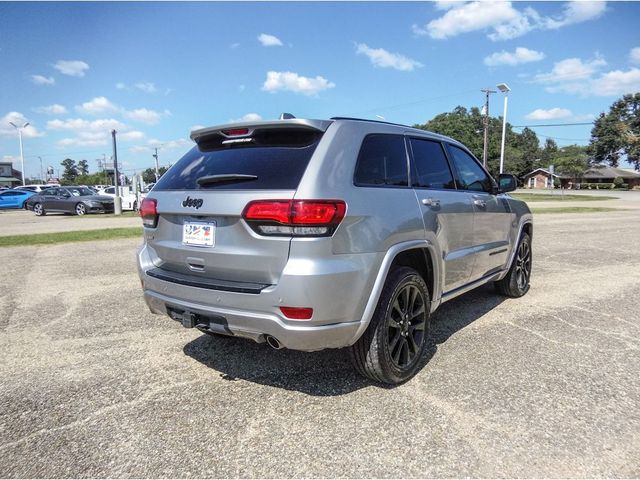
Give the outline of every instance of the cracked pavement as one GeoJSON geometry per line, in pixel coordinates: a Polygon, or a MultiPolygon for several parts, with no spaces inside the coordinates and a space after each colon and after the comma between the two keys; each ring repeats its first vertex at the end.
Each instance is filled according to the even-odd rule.
{"type": "Polygon", "coordinates": [[[640,316],[637,300],[640,289],[640,211],[587,214],[536,215],[534,231],[534,266],[531,292],[520,300],[504,299],[487,286],[443,305],[434,316],[429,361],[413,380],[397,388],[381,388],[354,374],[343,350],[306,353],[272,349],[240,339],[210,337],[148,312],[141,297],[134,258],[137,239],[0,249],[5,274],[0,279],[0,477],[593,477],[640,477],[640,316]]]}

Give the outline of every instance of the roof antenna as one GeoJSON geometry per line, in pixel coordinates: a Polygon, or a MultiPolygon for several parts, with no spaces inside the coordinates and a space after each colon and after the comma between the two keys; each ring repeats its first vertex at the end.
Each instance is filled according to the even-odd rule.
{"type": "Polygon", "coordinates": [[[284,112],[280,115],[279,120],[283,120],[294,119],[296,118],[293,114],[284,112]]]}

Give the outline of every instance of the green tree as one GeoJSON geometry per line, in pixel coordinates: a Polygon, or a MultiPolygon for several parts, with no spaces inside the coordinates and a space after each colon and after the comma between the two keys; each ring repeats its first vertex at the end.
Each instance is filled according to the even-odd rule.
{"type": "MultiPolygon", "coordinates": [[[[450,112],[440,114],[424,124],[415,125],[415,127],[451,137],[466,145],[479,160],[483,158],[483,117],[479,109],[474,107],[468,110],[464,107],[459,106],[450,112]]],[[[514,131],[508,122],[506,126],[505,149],[505,171],[521,175],[530,172],[539,154],[539,141],[534,131],[526,127],[521,134],[514,131]]],[[[501,149],[502,121],[500,117],[489,117],[488,151],[488,168],[494,174],[498,174],[501,149]]]]}
{"type": "Polygon", "coordinates": [[[553,163],[553,159],[557,156],[558,151],[558,147],[556,142],[551,138],[546,138],[544,147],[540,150],[540,164],[535,167],[538,168],[546,168],[553,163]]]}
{"type": "Polygon", "coordinates": [[[67,158],[60,163],[64,168],[63,174],[61,180],[66,184],[72,184],[75,180],[78,175],[77,167],[75,161],[69,158],[67,158]]]}
{"type": "Polygon", "coordinates": [[[574,145],[570,145],[558,149],[554,156],[549,160],[554,166],[556,173],[562,174],[571,177],[575,182],[579,181],[582,175],[590,166],[590,158],[587,152],[589,147],[574,145]]]}
{"type": "MultiPolygon", "coordinates": [[[[155,172],[155,168],[147,168],[142,172],[142,176],[144,183],[149,184],[147,183],[152,183],[156,182],[155,172]]],[[[162,176],[168,169],[167,167],[161,166],[158,170],[159,176],[162,177],[162,176]]]]}
{"type": "Polygon", "coordinates": [[[618,166],[619,160],[626,155],[627,161],[634,164],[636,169],[640,169],[640,93],[626,94],[611,105],[608,113],[601,113],[594,123],[591,133],[591,140],[588,152],[599,162],[606,162],[613,166],[618,166]]]}
{"type": "Polygon", "coordinates": [[[89,172],[88,161],[83,159],[78,162],[77,169],[79,175],[84,176],[88,175],[89,172]]]}

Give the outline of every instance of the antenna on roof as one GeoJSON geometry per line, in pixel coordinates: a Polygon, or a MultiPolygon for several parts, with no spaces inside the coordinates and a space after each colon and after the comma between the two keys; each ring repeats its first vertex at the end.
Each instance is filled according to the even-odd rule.
{"type": "Polygon", "coordinates": [[[284,112],[280,115],[279,120],[295,119],[296,118],[293,114],[284,112]]]}

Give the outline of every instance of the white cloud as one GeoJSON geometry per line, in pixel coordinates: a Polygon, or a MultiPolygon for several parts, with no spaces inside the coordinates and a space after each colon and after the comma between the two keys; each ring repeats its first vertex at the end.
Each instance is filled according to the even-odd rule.
{"type": "Polygon", "coordinates": [[[144,108],[140,108],[129,111],[124,111],[124,116],[129,119],[151,125],[157,124],[163,116],[168,116],[171,114],[167,109],[163,112],[159,112],[152,110],[144,108]]]}
{"type": "Polygon", "coordinates": [[[140,131],[134,130],[135,131],[131,131],[122,133],[118,133],[117,138],[118,140],[127,141],[139,140],[144,139],[145,135],[144,133],[140,131]]]}
{"type": "Polygon", "coordinates": [[[537,109],[524,116],[526,119],[533,120],[543,120],[560,119],[569,117],[573,114],[570,110],[556,107],[547,110],[543,109],[537,109]]]}
{"type": "Polygon", "coordinates": [[[122,82],[117,82],[119,83],[116,83],[115,87],[120,90],[126,89],[126,85],[122,82]]]}
{"type": "Polygon", "coordinates": [[[640,91],[640,69],[636,68],[632,68],[628,71],[614,70],[603,74],[598,78],[592,81],[590,90],[594,95],[601,96],[617,96],[640,91]]]}
{"type": "Polygon", "coordinates": [[[422,67],[424,64],[400,54],[388,52],[387,50],[381,48],[375,49],[370,47],[363,43],[361,43],[356,45],[356,53],[366,55],[374,66],[384,68],[393,68],[402,71],[412,71],[416,68],[422,67]]]}
{"type": "Polygon", "coordinates": [[[247,87],[243,84],[242,84],[238,86],[238,91],[243,92],[246,88],[247,87]]]}
{"type": "Polygon", "coordinates": [[[175,140],[166,140],[152,139],[147,140],[146,144],[140,145],[135,145],[129,148],[130,153],[145,153],[154,151],[156,147],[162,152],[177,150],[184,151],[192,146],[193,142],[189,139],[182,138],[175,140]]]}
{"type": "Polygon", "coordinates": [[[102,97],[96,97],[89,101],[76,106],[75,109],[79,112],[92,115],[115,112],[119,110],[119,108],[105,97],[101,96],[102,97]]]}
{"type": "Polygon", "coordinates": [[[231,49],[235,49],[239,47],[240,45],[240,43],[235,42],[237,43],[232,43],[230,46],[231,49]]]}
{"type": "Polygon", "coordinates": [[[144,92],[149,93],[153,93],[157,92],[157,90],[154,84],[155,83],[147,82],[139,82],[134,85],[135,88],[144,92]]]}
{"type": "Polygon", "coordinates": [[[493,41],[517,38],[533,30],[543,30],[556,29],[573,24],[595,19],[601,16],[606,9],[606,2],[600,1],[587,2],[583,1],[572,1],[565,4],[562,13],[554,17],[542,17],[532,7],[526,7],[521,10],[514,7],[511,2],[477,1],[467,2],[439,2],[435,5],[437,10],[447,10],[442,16],[431,21],[422,27],[413,24],[413,31],[418,35],[427,35],[435,39],[445,39],[465,33],[476,31],[489,31],[488,37],[493,41]]]}
{"type": "Polygon", "coordinates": [[[513,66],[521,64],[539,61],[545,58],[544,53],[518,46],[514,52],[508,52],[506,51],[496,52],[484,58],[485,65],[490,66],[506,65],[513,66]]]}
{"type": "Polygon", "coordinates": [[[40,75],[32,75],[31,78],[32,82],[37,85],[51,85],[55,84],[55,79],[52,77],[47,77],[40,75]]]}
{"type": "Polygon", "coordinates": [[[640,47],[636,47],[632,49],[631,50],[629,56],[631,62],[633,63],[640,64],[640,47]]]}
{"type": "Polygon", "coordinates": [[[34,112],[42,114],[53,115],[62,115],[68,113],[66,108],[62,105],[58,104],[52,104],[52,105],[37,107],[33,109],[34,112]]]}
{"type": "Polygon", "coordinates": [[[262,120],[262,118],[259,114],[255,113],[251,112],[253,113],[248,113],[246,114],[242,117],[238,119],[232,119],[229,121],[230,123],[249,122],[258,121],[262,120]]]}
{"type": "Polygon", "coordinates": [[[602,57],[597,57],[591,60],[583,61],[578,58],[570,58],[555,63],[551,72],[547,73],[539,74],[534,77],[536,82],[545,83],[570,82],[588,79],[598,70],[602,67],[608,64],[602,57]]]}
{"type": "Polygon", "coordinates": [[[86,72],[89,68],[88,64],[82,61],[76,60],[59,60],[53,67],[61,73],[65,75],[77,77],[84,77],[86,72]]]}
{"type": "Polygon", "coordinates": [[[263,85],[262,90],[274,93],[278,91],[290,91],[306,95],[317,95],[318,92],[335,87],[334,83],[329,81],[320,75],[314,78],[301,76],[293,72],[286,72],[268,71],[266,80],[263,85]]]}
{"type": "Polygon", "coordinates": [[[277,37],[276,36],[264,33],[261,33],[257,38],[260,43],[264,46],[266,47],[275,46],[283,46],[283,44],[281,40],[277,37]]]}
{"type": "MultiPolygon", "coordinates": [[[[25,124],[30,122],[22,113],[13,111],[3,116],[0,120],[0,136],[18,136],[16,128],[9,124],[12,123],[21,128],[25,124]]],[[[22,136],[25,138],[30,138],[43,136],[45,134],[38,131],[33,125],[29,124],[28,126],[22,129],[22,136]]]]}
{"type": "Polygon", "coordinates": [[[57,119],[48,121],[46,128],[50,130],[60,130],[73,131],[77,133],[86,132],[109,132],[114,129],[119,130],[126,130],[127,128],[125,124],[113,118],[107,119],[100,119],[91,121],[79,118],[63,120],[57,119]]]}

